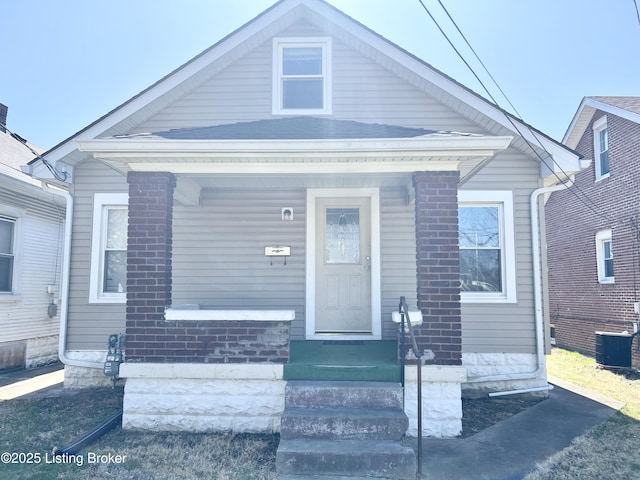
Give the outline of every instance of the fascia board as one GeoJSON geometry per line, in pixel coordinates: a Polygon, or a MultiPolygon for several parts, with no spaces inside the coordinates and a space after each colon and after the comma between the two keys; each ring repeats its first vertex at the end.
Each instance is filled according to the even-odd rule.
{"type": "Polygon", "coordinates": [[[362,157],[364,153],[369,156],[388,156],[394,154],[405,156],[421,156],[438,154],[444,156],[468,156],[489,155],[507,148],[514,137],[509,136],[484,136],[478,137],[388,139],[312,140],[276,140],[272,141],[256,140],[147,140],[105,139],[76,141],[78,150],[103,158],[122,158],[126,157],[149,158],[205,157],[298,156],[321,156],[362,157]]]}
{"type": "Polygon", "coordinates": [[[588,125],[596,111],[602,111],[636,123],[640,125],[640,114],[615,106],[600,101],[589,97],[584,97],[565,134],[562,142],[571,148],[575,148],[582,137],[588,125]]]}

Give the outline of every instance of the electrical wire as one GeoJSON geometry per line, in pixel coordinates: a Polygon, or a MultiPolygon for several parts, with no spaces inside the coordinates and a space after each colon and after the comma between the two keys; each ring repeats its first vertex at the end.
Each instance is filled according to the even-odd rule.
{"type": "MultiPolygon", "coordinates": [[[[429,16],[441,33],[458,56],[467,67],[479,83],[495,105],[499,107],[499,104],[485,84],[464,57],[443,29],[424,3],[423,0],[418,0],[422,7],[429,16]]],[[[610,222],[612,221],[606,214],[599,211],[598,207],[587,194],[582,191],[575,183],[572,188],[567,189],[584,205],[593,213],[597,216],[610,222]],[[578,191],[584,196],[582,198],[578,193],[578,191]],[[585,198],[590,202],[586,203],[585,198]]],[[[560,182],[566,182],[558,174],[553,166],[549,165],[524,135],[508,113],[503,110],[505,117],[521,138],[533,152],[541,163],[547,167],[560,182]]],[[[490,73],[460,29],[440,0],[438,2],[450,20],[485,70],[493,82],[518,116],[521,117],[495,79],[490,73]]],[[[556,167],[568,178],[569,176],[559,164],[552,157],[530,126],[518,118],[528,130],[541,148],[548,156],[556,167]]]]}
{"type": "Polygon", "coordinates": [[[635,0],[633,0],[634,5],[635,7],[636,15],[639,25],[640,23],[640,11],[638,7],[637,1],[635,0]]]}
{"type": "Polygon", "coordinates": [[[58,180],[63,182],[67,180],[69,176],[68,172],[58,172],[52,165],[30,146],[28,145],[27,140],[22,137],[16,133],[11,131],[7,127],[4,123],[0,122],[0,127],[4,128],[9,134],[12,138],[26,147],[36,157],[43,162],[43,163],[54,176],[58,180]]]}

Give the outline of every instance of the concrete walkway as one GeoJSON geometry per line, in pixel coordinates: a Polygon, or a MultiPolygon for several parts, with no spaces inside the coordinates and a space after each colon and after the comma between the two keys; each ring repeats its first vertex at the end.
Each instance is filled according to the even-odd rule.
{"type": "Polygon", "coordinates": [[[423,473],[428,480],[519,480],[532,470],[536,464],[569,446],[574,439],[607,419],[624,405],[616,401],[554,378],[548,378],[555,387],[549,394],[549,398],[524,411],[477,434],[464,439],[425,439],[423,445],[423,473]]]}
{"type": "Polygon", "coordinates": [[[0,372],[0,401],[13,399],[26,396],[33,396],[39,394],[56,394],[63,390],[64,372],[62,364],[57,363],[55,364],[28,370],[16,370],[5,372],[0,372]]]}

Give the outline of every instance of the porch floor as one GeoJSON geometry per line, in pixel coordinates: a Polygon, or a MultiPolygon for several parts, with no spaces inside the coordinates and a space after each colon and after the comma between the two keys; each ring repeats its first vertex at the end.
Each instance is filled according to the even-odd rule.
{"type": "Polygon", "coordinates": [[[398,360],[397,341],[352,341],[314,340],[312,341],[291,341],[289,362],[284,365],[284,380],[366,381],[383,382],[401,382],[401,368],[398,360]]]}

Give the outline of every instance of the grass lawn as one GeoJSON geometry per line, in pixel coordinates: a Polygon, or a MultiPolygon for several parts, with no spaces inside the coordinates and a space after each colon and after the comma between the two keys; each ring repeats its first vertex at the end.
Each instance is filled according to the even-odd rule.
{"type": "Polygon", "coordinates": [[[640,443],[640,376],[636,373],[618,373],[597,367],[594,359],[577,353],[559,349],[554,349],[547,362],[548,372],[552,375],[580,386],[600,393],[625,403],[624,407],[606,422],[574,440],[571,446],[551,457],[525,478],[526,480],[625,479],[640,479],[640,458],[638,450],[640,443]]]}
{"type": "MultiPolygon", "coordinates": [[[[127,432],[117,427],[65,464],[53,463],[52,449],[64,447],[122,408],[122,389],[100,388],[83,390],[45,398],[20,398],[0,402],[0,454],[7,451],[16,462],[31,460],[31,463],[0,463],[0,479],[32,480],[69,479],[167,480],[242,479],[275,479],[275,454],[279,435],[200,434],[127,432]],[[107,461],[90,463],[91,459],[107,461]]],[[[624,375],[597,368],[594,359],[556,348],[548,360],[548,370],[552,375],[624,402],[626,406],[608,421],[579,438],[568,448],[550,458],[527,476],[525,480],[601,479],[640,478],[640,375],[624,375]]],[[[477,400],[463,402],[465,436],[475,433],[534,404],[537,400],[505,397],[499,401],[477,400]]]]}
{"type": "Polygon", "coordinates": [[[64,447],[122,408],[122,389],[97,388],[82,390],[74,394],[45,398],[25,398],[0,402],[0,453],[9,452],[17,463],[0,463],[0,479],[24,480],[75,479],[103,479],[136,480],[275,479],[275,451],[278,440],[277,435],[191,434],[147,433],[126,432],[117,427],[95,443],[87,447],[76,457],[67,457],[67,464],[55,464],[52,450],[64,447]]]}

